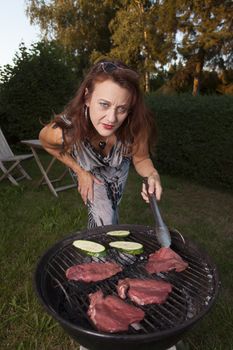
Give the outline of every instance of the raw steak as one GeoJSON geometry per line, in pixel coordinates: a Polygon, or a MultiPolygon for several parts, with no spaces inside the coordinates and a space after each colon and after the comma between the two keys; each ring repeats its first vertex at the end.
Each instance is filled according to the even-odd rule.
{"type": "Polygon", "coordinates": [[[116,274],[121,271],[122,271],[122,268],[118,265],[116,263],[110,262],[100,263],[95,262],[91,263],[85,263],[73,266],[67,269],[66,273],[66,277],[70,280],[73,280],[87,282],[94,282],[103,280],[108,278],[116,274]]]}
{"type": "Polygon", "coordinates": [[[145,267],[148,273],[153,274],[153,273],[166,272],[173,270],[177,271],[175,272],[180,272],[184,270],[188,267],[188,263],[182,260],[182,258],[176,253],[172,250],[173,249],[163,247],[154,253],[150,254],[149,259],[145,267]]]}
{"type": "Polygon", "coordinates": [[[117,291],[119,296],[123,299],[125,299],[127,295],[134,302],[139,305],[156,304],[161,304],[165,302],[167,298],[169,293],[172,291],[172,287],[170,283],[163,281],[150,280],[134,279],[126,278],[118,281],[117,291]]]}
{"type": "Polygon", "coordinates": [[[145,315],[144,311],[134,306],[130,305],[123,301],[119,298],[115,296],[109,295],[104,298],[102,291],[98,291],[89,295],[90,301],[89,309],[88,310],[88,314],[94,324],[99,331],[114,333],[123,331],[127,331],[130,324],[141,321],[145,315]]]}

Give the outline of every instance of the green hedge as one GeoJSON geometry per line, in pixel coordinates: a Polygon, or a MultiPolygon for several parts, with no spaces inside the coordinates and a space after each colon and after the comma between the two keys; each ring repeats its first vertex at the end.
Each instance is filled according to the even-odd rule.
{"type": "Polygon", "coordinates": [[[233,97],[229,96],[200,96],[196,97],[186,94],[168,97],[162,96],[155,96],[151,94],[147,98],[148,105],[155,112],[159,135],[156,157],[157,166],[161,171],[172,175],[176,175],[196,180],[201,183],[223,187],[229,189],[233,188],[233,97]]]}

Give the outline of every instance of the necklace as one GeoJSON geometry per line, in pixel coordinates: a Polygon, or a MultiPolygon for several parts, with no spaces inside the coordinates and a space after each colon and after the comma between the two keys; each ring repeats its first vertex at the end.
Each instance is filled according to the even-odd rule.
{"type": "Polygon", "coordinates": [[[100,142],[99,140],[99,144],[98,144],[100,149],[103,150],[104,150],[108,142],[108,138],[107,137],[106,141],[101,140],[100,142]]]}

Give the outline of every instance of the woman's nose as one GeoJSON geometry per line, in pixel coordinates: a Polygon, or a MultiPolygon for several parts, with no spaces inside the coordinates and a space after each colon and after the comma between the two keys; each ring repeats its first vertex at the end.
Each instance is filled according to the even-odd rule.
{"type": "Polygon", "coordinates": [[[116,113],[117,114],[115,109],[110,109],[108,112],[107,118],[109,122],[113,123],[117,121],[117,117],[116,113]]]}

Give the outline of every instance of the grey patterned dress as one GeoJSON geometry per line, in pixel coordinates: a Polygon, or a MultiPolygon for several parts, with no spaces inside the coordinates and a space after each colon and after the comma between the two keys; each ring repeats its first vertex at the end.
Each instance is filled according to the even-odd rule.
{"type": "Polygon", "coordinates": [[[88,228],[92,228],[98,226],[114,224],[118,224],[118,207],[123,194],[124,189],[128,175],[131,158],[129,157],[123,156],[123,145],[119,140],[113,147],[108,156],[103,156],[86,140],[79,149],[74,145],[71,154],[72,156],[82,168],[92,173],[96,177],[101,180],[104,184],[98,184],[94,183],[94,200],[92,204],[89,200],[87,204],[88,212],[88,228]]]}

